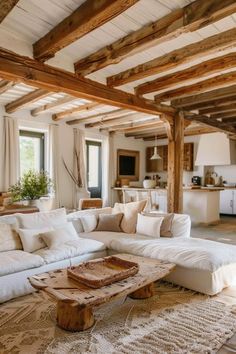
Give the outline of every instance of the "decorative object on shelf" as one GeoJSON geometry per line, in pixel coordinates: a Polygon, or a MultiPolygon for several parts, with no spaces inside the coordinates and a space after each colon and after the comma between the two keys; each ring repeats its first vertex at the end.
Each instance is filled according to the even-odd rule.
{"type": "Polygon", "coordinates": [[[121,178],[120,183],[121,187],[129,187],[130,180],[127,178],[121,178]]]}
{"type": "Polygon", "coordinates": [[[152,179],[146,178],[146,176],[143,182],[143,186],[145,189],[149,189],[157,187],[156,186],[156,181],[152,179]]]}
{"type": "Polygon", "coordinates": [[[79,152],[75,149],[74,149],[75,169],[76,170],[75,172],[71,169],[69,168],[64,159],[62,159],[63,163],[64,166],[68,174],[74,183],[76,187],[77,199],[77,207],[79,204],[80,199],[86,199],[90,198],[91,194],[86,188],[82,178],[80,164],[80,156],[79,152]]]}
{"type": "Polygon", "coordinates": [[[9,193],[11,193],[12,202],[23,201],[28,201],[29,206],[34,206],[39,208],[40,206],[39,200],[41,197],[45,197],[49,195],[53,188],[53,183],[47,172],[43,171],[37,172],[33,170],[30,170],[21,177],[17,183],[9,188],[9,193]]]}
{"type": "Polygon", "coordinates": [[[117,180],[121,180],[121,184],[122,186],[122,179],[127,179],[130,181],[138,181],[139,179],[139,171],[140,167],[139,163],[140,159],[140,153],[139,151],[129,150],[118,149],[117,152],[117,180]]]}

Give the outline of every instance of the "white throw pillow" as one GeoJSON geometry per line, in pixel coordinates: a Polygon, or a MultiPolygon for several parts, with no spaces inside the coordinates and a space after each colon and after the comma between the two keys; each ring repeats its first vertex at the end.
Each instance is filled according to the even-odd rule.
{"type": "Polygon", "coordinates": [[[91,232],[95,230],[97,226],[97,216],[95,215],[87,215],[80,218],[80,219],[83,226],[84,232],[91,232]]]}
{"type": "Polygon", "coordinates": [[[164,217],[151,217],[143,215],[139,213],[138,216],[137,224],[136,233],[139,234],[151,237],[158,238],[160,237],[160,231],[161,225],[164,219],[164,217]]]}
{"type": "Polygon", "coordinates": [[[81,219],[82,218],[78,218],[74,219],[71,219],[71,221],[78,235],[79,234],[84,232],[84,230],[83,225],[81,219]]]}
{"type": "Polygon", "coordinates": [[[56,248],[58,246],[72,240],[78,240],[78,237],[75,229],[72,223],[71,222],[67,222],[63,227],[48,232],[42,233],[40,235],[43,240],[50,249],[56,248]]]}
{"type": "Polygon", "coordinates": [[[15,230],[13,230],[10,224],[0,223],[0,252],[15,250],[22,250],[22,245],[19,237],[15,230]]]}
{"type": "Polygon", "coordinates": [[[143,211],[146,205],[147,201],[148,200],[141,200],[141,201],[126,203],[115,203],[113,210],[114,215],[115,214],[119,213],[123,213],[124,215],[121,222],[121,229],[126,233],[135,233],[136,229],[137,219],[137,215],[143,211]]]}
{"type": "Polygon", "coordinates": [[[19,223],[19,227],[25,229],[38,229],[48,227],[55,227],[59,225],[65,224],[67,221],[66,211],[65,208],[61,208],[54,210],[45,212],[41,212],[28,214],[15,214],[17,218],[19,223]]]}
{"type": "Polygon", "coordinates": [[[23,250],[30,253],[46,247],[46,245],[42,238],[40,234],[46,232],[52,231],[55,229],[51,228],[43,228],[39,229],[19,229],[18,232],[23,246],[23,250]]]}

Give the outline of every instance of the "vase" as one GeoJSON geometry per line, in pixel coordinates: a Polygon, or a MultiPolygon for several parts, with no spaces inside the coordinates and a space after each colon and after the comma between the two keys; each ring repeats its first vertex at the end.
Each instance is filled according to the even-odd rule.
{"type": "Polygon", "coordinates": [[[77,188],[76,193],[77,203],[77,207],[80,208],[80,200],[83,199],[89,199],[91,195],[91,193],[85,188],[77,188]]]}
{"type": "Polygon", "coordinates": [[[39,199],[31,199],[33,200],[28,200],[28,205],[31,207],[38,207],[38,203],[39,199]]]}

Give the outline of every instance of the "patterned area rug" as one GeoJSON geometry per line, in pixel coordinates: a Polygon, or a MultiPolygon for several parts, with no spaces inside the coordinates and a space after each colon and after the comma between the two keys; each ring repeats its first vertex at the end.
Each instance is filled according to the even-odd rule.
{"type": "Polygon", "coordinates": [[[14,300],[0,306],[0,354],[119,354],[176,354],[215,353],[236,330],[236,309],[206,296],[163,283],[157,283],[155,296],[146,300],[133,300],[128,298],[99,308],[95,311],[96,319],[95,326],[84,332],[73,333],[64,331],[56,326],[56,310],[55,303],[42,293],[37,293],[14,300]]]}

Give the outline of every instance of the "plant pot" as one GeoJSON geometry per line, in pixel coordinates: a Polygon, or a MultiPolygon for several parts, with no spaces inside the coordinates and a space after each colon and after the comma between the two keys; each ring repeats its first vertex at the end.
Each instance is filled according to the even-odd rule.
{"type": "Polygon", "coordinates": [[[33,207],[38,207],[39,199],[36,199],[32,200],[28,200],[28,206],[33,207]]]}

